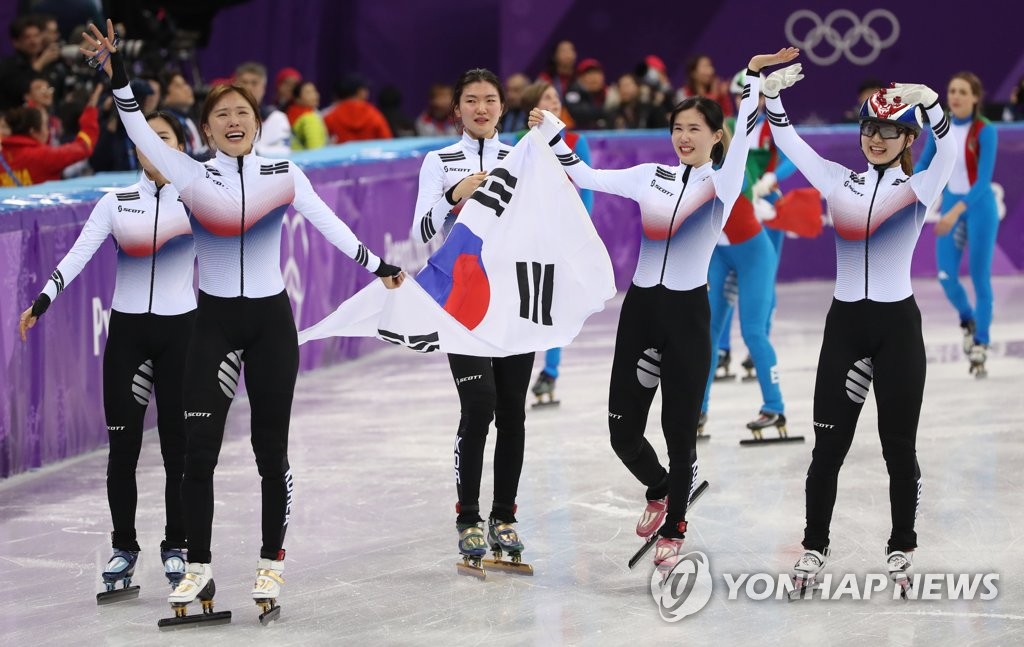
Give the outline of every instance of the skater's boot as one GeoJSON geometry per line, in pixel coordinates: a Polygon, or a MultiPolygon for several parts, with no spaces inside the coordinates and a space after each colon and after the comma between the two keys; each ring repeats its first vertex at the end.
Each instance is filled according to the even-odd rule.
{"type": "Polygon", "coordinates": [[[161,558],[165,571],[165,575],[169,582],[172,588],[176,588],[183,578],[186,570],[186,554],[184,549],[178,548],[163,548],[161,551],[161,558]]]}
{"type": "Polygon", "coordinates": [[[668,496],[653,500],[648,500],[645,508],[636,526],[636,534],[642,538],[647,539],[654,535],[663,523],[666,515],[668,496]]]}
{"type": "Polygon", "coordinates": [[[131,586],[131,582],[137,562],[139,552],[117,549],[115,549],[102,574],[102,578],[108,592],[113,591],[116,587],[117,582],[123,582],[123,588],[127,588],[131,586]]]}
{"type": "Polygon", "coordinates": [[[963,337],[962,345],[964,354],[969,356],[973,347],[975,344],[975,340],[974,336],[976,331],[976,325],[974,320],[968,320],[964,321],[961,321],[960,326],[963,337]]]}
{"type": "Polygon", "coordinates": [[[702,411],[699,416],[697,428],[697,433],[698,439],[704,436],[705,430],[706,425],[708,420],[708,415],[706,411],[702,411]]]}
{"type": "Polygon", "coordinates": [[[831,551],[826,547],[823,552],[812,550],[806,550],[795,565],[792,577],[794,588],[790,595],[790,599],[798,599],[804,591],[813,588],[817,581],[818,576],[824,568],[831,551]]]}
{"type": "Polygon", "coordinates": [[[175,608],[184,607],[193,602],[198,596],[203,601],[205,597],[212,600],[214,589],[211,564],[197,563],[189,563],[186,568],[184,576],[168,598],[168,602],[175,608]]]}
{"type": "Polygon", "coordinates": [[[786,428],[787,421],[784,414],[771,412],[761,410],[757,418],[747,423],[746,427],[752,432],[753,439],[741,440],[741,444],[745,445],[766,443],[783,442],[803,442],[803,436],[788,436],[787,426],[786,428]],[[763,435],[764,430],[774,426],[778,432],[778,437],[772,438],[765,438],[763,435]]]}
{"type": "Polygon", "coordinates": [[[720,380],[731,379],[736,376],[730,372],[731,356],[731,351],[728,349],[719,349],[715,371],[714,380],[720,380]]]}
{"type": "Polygon", "coordinates": [[[910,594],[911,588],[910,570],[912,566],[912,551],[894,551],[887,547],[886,563],[890,579],[899,587],[901,597],[908,598],[910,594]]]}
{"type": "Polygon", "coordinates": [[[754,363],[752,357],[748,354],[741,364],[746,373],[741,380],[745,381],[757,380],[754,363]]]}
{"type": "MultiPolygon", "coordinates": [[[[684,541],[683,537],[675,538],[663,537],[659,537],[655,546],[654,564],[659,572],[661,573],[663,578],[667,577],[680,560],[680,555],[684,541]]],[[[677,525],[679,531],[685,534],[687,523],[686,521],[680,521],[677,525]]]]}
{"type": "Polygon", "coordinates": [[[457,564],[459,573],[483,578],[485,574],[481,562],[487,551],[487,545],[481,523],[456,523],[458,534],[458,548],[462,558],[462,562],[457,564]]]}
{"type": "Polygon", "coordinates": [[[987,358],[987,345],[974,343],[970,350],[969,357],[970,365],[969,372],[979,379],[987,377],[987,370],[985,366],[987,358]]]}
{"type": "Polygon", "coordinates": [[[252,592],[252,597],[261,611],[260,622],[265,625],[279,616],[281,608],[276,604],[281,592],[281,587],[284,583],[283,574],[284,567],[283,560],[273,560],[262,558],[258,560],[256,577],[252,592]]]}
{"type": "Polygon", "coordinates": [[[533,575],[533,567],[522,562],[522,553],[525,547],[512,523],[490,517],[488,521],[487,543],[493,552],[493,559],[483,560],[486,567],[527,575],[533,575]],[[503,559],[503,554],[507,555],[509,559],[503,559]]]}
{"type": "Polygon", "coordinates": [[[552,376],[545,371],[541,371],[531,389],[532,393],[536,396],[537,400],[536,405],[551,404],[555,403],[554,394],[556,382],[556,378],[552,376]]]}

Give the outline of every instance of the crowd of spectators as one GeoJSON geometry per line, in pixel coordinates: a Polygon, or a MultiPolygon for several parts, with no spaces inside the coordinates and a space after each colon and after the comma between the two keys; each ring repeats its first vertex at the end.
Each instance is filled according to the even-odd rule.
{"type": "MultiPolygon", "coordinates": [[[[97,81],[97,75],[83,64],[75,46],[64,45],[55,18],[42,15],[24,15],[11,22],[8,35],[16,53],[0,61],[0,186],[23,185],[94,172],[137,169],[138,163],[109,95],[97,81]]],[[[247,88],[262,107],[263,126],[256,152],[268,157],[285,157],[295,151],[354,141],[416,136],[456,136],[457,128],[450,114],[452,86],[441,83],[432,84],[422,104],[408,112],[400,91],[394,86],[381,87],[373,103],[370,82],[357,75],[348,75],[332,89],[332,103],[324,106],[318,86],[298,69],[285,67],[274,74],[273,97],[267,97],[269,76],[263,64],[251,61],[240,64],[233,75],[210,83],[237,83],[247,88]]],[[[527,127],[523,96],[539,95],[537,83],[553,88],[561,104],[561,117],[572,130],[664,129],[674,103],[698,94],[715,99],[727,115],[734,113],[733,78],[721,77],[710,56],[700,53],[686,62],[686,80],[674,88],[663,59],[650,54],[617,76],[607,76],[604,65],[595,58],[580,58],[572,41],[558,41],[542,70],[534,78],[525,73],[512,73],[504,81],[508,106],[499,124],[502,132],[515,133],[527,127]]],[[[201,161],[213,155],[196,125],[198,111],[197,90],[184,72],[173,67],[150,69],[140,61],[136,66],[132,90],[146,112],[161,108],[176,116],[186,132],[186,153],[201,161]]],[[[861,100],[881,85],[876,79],[865,79],[851,96],[851,109],[842,115],[843,121],[855,121],[861,100]]],[[[1024,119],[1024,79],[1001,116],[1006,120],[1024,119]]]]}

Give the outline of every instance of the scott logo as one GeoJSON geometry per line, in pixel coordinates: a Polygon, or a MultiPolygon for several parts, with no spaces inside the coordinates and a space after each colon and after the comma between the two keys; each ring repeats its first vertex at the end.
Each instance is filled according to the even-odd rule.
{"type": "Polygon", "coordinates": [[[184,416],[186,420],[192,418],[210,418],[213,414],[209,412],[195,412],[185,411],[184,416]]]}
{"type": "Polygon", "coordinates": [[[446,165],[443,167],[445,172],[464,172],[471,173],[472,169],[468,168],[450,167],[446,165]]]}
{"type": "Polygon", "coordinates": [[[465,382],[477,380],[482,379],[482,375],[478,374],[479,375],[473,375],[460,378],[456,379],[456,385],[459,385],[465,382]]]}
{"type": "Polygon", "coordinates": [[[128,208],[118,204],[118,212],[127,212],[140,214],[144,214],[145,212],[144,210],[128,208]]]}
{"type": "Polygon", "coordinates": [[[832,429],[836,426],[835,425],[831,424],[820,423],[815,421],[813,424],[814,427],[825,429],[832,429]]]}
{"type": "Polygon", "coordinates": [[[107,426],[107,430],[110,431],[122,431],[126,429],[126,427],[124,426],[107,426]]]}
{"type": "Polygon", "coordinates": [[[674,193],[664,188],[657,184],[655,180],[651,180],[651,186],[663,193],[670,196],[674,196],[674,193]]]}
{"type": "Polygon", "coordinates": [[[615,414],[609,411],[608,416],[608,417],[615,420],[620,420],[624,417],[620,414],[615,414]]]}

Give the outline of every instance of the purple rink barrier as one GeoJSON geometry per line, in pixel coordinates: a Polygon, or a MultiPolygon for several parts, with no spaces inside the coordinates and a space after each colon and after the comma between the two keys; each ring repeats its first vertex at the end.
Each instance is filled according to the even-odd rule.
{"type": "MultiPolygon", "coordinates": [[[[102,356],[113,288],[115,255],[112,243],[105,244],[79,277],[68,286],[22,345],[16,334],[18,317],[40,290],[46,278],[73,243],[103,189],[126,186],[135,180],[133,174],[104,174],[95,177],[0,191],[0,287],[6,297],[0,301],[0,356],[4,360],[0,388],[0,478],[95,449],[107,441],[102,409],[102,356]]],[[[429,139],[353,144],[328,148],[296,156],[324,201],[339,213],[363,242],[395,264],[411,270],[422,265],[430,250],[408,237],[422,154],[441,146],[446,140],[429,139]]],[[[300,329],[321,319],[374,277],[336,250],[298,214],[290,210],[283,225],[281,263],[300,329]]],[[[1024,126],[1000,126],[996,179],[1005,189],[1006,216],[1000,227],[995,272],[1018,273],[1024,265],[1024,189],[1016,179],[1024,165],[1024,126]]],[[[635,203],[613,196],[597,193],[593,218],[610,254],[620,290],[630,283],[638,250],[640,224],[635,203]]],[[[594,166],[602,168],[619,168],[642,162],[676,163],[666,132],[633,132],[589,134],[594,166]]],[[[826,279],[835,275],[834,235],[828,226],[819,238],[787,240],[779,280],[826,279]]],[[[826,127],[800,130],[821,155],[856,169],[864,167],[853,127],[826,127]]],[[[301,348],[300,370],[304,371],[356,357],[381,346],[375,339],[333,339],[311,342],[301,348]]],[[[912,268],[915,276],[935,275],[933,226],[927,223],[912,268]]],[[[787,189],[805,184],[798,174],[784,184],[787,189]]]]}

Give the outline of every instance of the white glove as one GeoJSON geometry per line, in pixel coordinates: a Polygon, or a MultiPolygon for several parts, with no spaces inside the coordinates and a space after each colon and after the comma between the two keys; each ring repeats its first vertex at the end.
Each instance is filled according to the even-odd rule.
{"type": "Polygon", "coordinates": [[[544,119],[537,127],[546,142],[549,142],[565,128],[565,123],[551,112],[543,109],[544,119]]]}
{"type": "Polygon", "coordinates": [[[884,93],[886,97],[897,97],[901,103],[908,105],[918,104],[923,108],[929,107],[935,104],[938,100],[938,94],[933,90],[927,86],[922,84],[907,84],[895,83],[892,88],[884,88],[884,93]]]}
{"type": "Polygon", "coordinates": [[[768,98],[776,98],[782,90],[790,87],[800,80],[804,78],[802,74],[802,65],[798,63],[775,71],[768,75],[762,84],[762,94],[768,98]]]}
{"type": "Polygon", "coordinates": [[[753,202],[754,212],[755,216],[760,223],[768,220],[773,220],[777,214],[774,206],[766,200],[762,198],[756,198],[753,202]]]}
{"type": "Polygon", "coordinates": [[[755,182],[751,188],[754,198],[761,198],[771,193],[774,189],[777,183],[777,179],[775,174],[769,171],[764,174],[760,179],[755,182]]]}

